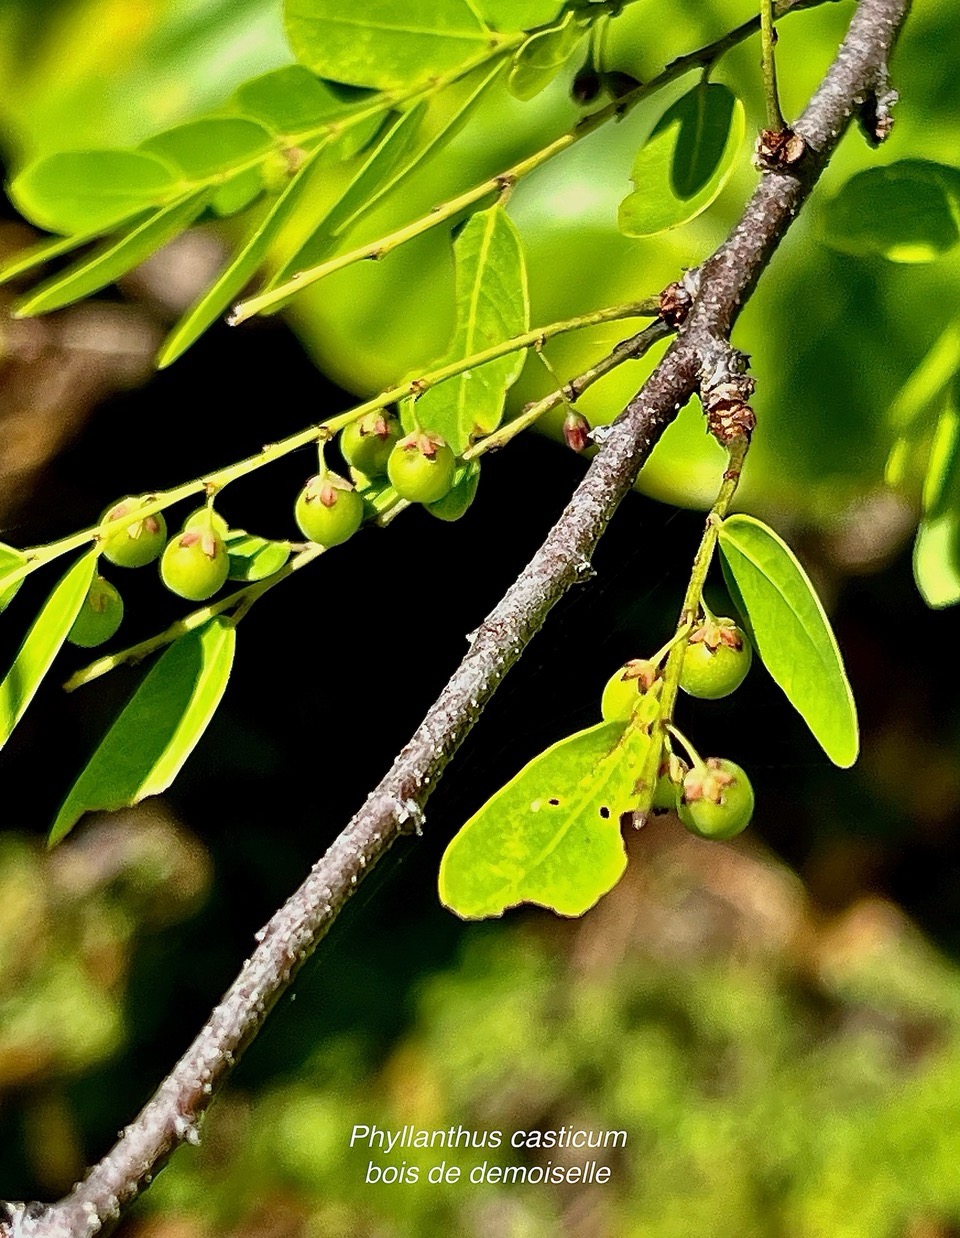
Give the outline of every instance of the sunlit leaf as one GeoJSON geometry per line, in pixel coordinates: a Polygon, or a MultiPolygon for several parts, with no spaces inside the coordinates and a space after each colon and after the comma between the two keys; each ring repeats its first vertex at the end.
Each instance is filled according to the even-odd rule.
{"type": "Polygon", "coordinates": [[[228,307],[260,268],[274,239],[287,222],[303,198],[308,186],[307,173],[323,148],[318,147],[309,156],[269,212],[213,283],[185,313],[167,337],[158,355],[157,362],[158,368],[166,367],[179,357],[228,307]]]}
{"type": "MultiPolygon", "coordinates": [[[[524,259],[519,235],[502,206],[496,205],[471,217],[454,245],[457,322],[451,347],[438,364],[459,360],[523,332],[529,327],[529,310],[524,259]]],[[[505,395],[523,367],[524,353],[517,352],[479,366],[426,391],[415,404],[415,411],[407,404],[402,414],[409,429],[414,417],[422,428],[439,433],[460,456],[475,434],[493,431],[502,418],[505,395]]]]}
{"type": "Polygon", "coordinates": [[[557,17],[563,7],[562,0],[477,0],[475,7],[490,26],[497,30],[507,32],[530,30],[550,23],[557,17]]]}
{"type": "Polygon", "coordinates": [[[261,161],[276,145],[274,135],[262,125],[248,118],[234,117],[213,117],[186,123],[158,134],[141,144],[140,150],[157,156],[178,170],[184,179],[191,182],[206,182],[214,178],[224,178],[261,161]]]}
{"type": "Polygon", "coordinates": [[[680,226],[698,216],[715,200],[731,175],[745,135],[744,106],[728,87],[717,83],[701,83],[668,108],[637,155],[631,177],[636,188],[620,203],[619,228],[628,236],[648,236],[680,226]]]}
{"type": "Polygon", "coordinates": [[[58,843],[87,811],[112,810],[136,803],[169,787],[200,739],[222,698],[232,667],[236,636],[235,626],[220,615],[180,637],[157,661],[107,732],[68,795],[50,830],[49,843],[58,843]]]}
{"type": "Polygon", "coordinates": [[[402,115],[367,154],[363,162],[340,196],[316,223],[310,237],[270,280],[266,287],[273,288],[289,279],[294,272],[304,270],[323,261],[336,247],[341,230],[356,218],[363,209],[371,204],[379,188],[387,182],[412,149],[426,109],[426,102],[421,102],[402,115]]]}
{"type": "Polygon", "coordinates": [[[67,234],[106,231],[137,212],[156,205],[176,192],[178,178],[175,170],[160,158],[142,151],[126,150],[101,150],[58,153],[29,165],[15,178],[10,187],[10,196],[23,215],[47,231],[67,234]]]}
{"type": "Polygon", "coordinates": [[[465,919],[499,916],[507,909],[524,902],[541,905],[567,916],[581,915],[616,884],[625,869],[626,857],[621,836],[620,814],[632,812],[638,800],[637,782],[653,742],[646,729],[615,722],[600,724],[562,740],[532,760],[464,825],[445,851],[440,871],[440,897],[444,904],[465,919]]]}
{"type": "Polygon", "coordinates": [[[776,533],[754,517],[737,514],[724,521],[718,537],[726,582],[737,605],[747,622],[756,648],[769,673],[804,719],[830,760],[846,768],[855,762],[860,744],[855,704],[834,634],[813,586],[791,550],[776,533]]]}
{"type": "Polygon", "coordinates": [[[190,194],[187,198],[156,212],[134,229],[113,241],[106,242],[95,252],[82,258],[65,270],[41,284],[14,305],[14,313],[20,317],[42,314],[77,301],[115,281],[145,260],[188,227],[203,211],[209,196],[209,190],[203,189],[190,194]]]}
{"type": "Polygon", "coordinates": [[[275,541],[249,534],[242,530],[230,530],[226,542],[229,559],[229,579],[250,582],[258,581],[274,574],[286,564],[290,555],[290,545],[285,542],[275,541]]]}
{"type": "Polygon", "coordinates": [[[952,402],[941,413],[932,442],[922,495],[923,513],[914,547],[913,566],[917,587],[929,607],[940,609],[960,602],[960,416],[952,402]]]}
{"type": "Polygon", "coordinates": [[[0,285],[56,258],[61,257],[98,239],[108,232],[131,226],[137,226],[149,218],[149,212],[139,208],[127,216],[114,221],[106,226],[64,237],[49,238],[26,248],[0,264],[0,285]]]}
{"type": "Polygon", "coordinates": [[[276,133],[294,141],[348,115],[374,98],[369,92],[321,80],[302,65],[288,65],[260,76],[240,86],[234,94],[232,101],[237,110],[258,120],[276,133]]]}
{"type": "Polygon", "coordinates": [[[931,262],[952,248],[960,238],[960,170],[926,160],[903,160],[884,167],[868,169],[854,175],[824,207],[820,218],[820,234],[826,244],[845,253],[861,256],[881,256],[895,262],[906,263],[931,262]]]}
{"type": "Polygon", "coordinates": [[[533,98],[557,76],[580,43],[586,32],[584,25],[568,12],[560,25],[532,35],[515,54],[508,79],[509,90],[519,99],[526,100],[533,98]]]}
{"type": "Polygon", "coordinates": [[[468,0],[408,0],[400,6],[395,0],[364,0],[363,4],[345,5],[342,0],[286,0],[285,8],[288,36],[297,59],[323,78],[358,86],[388,90],[405,88],[451,70],[495,45],[498,37],[489,30],[468,0]]]}
{"type": "Polygon", "coordinates": [[[96,553],[88,553],[76,562],[63,577],[48,598],[26,636],[7,675],[0,684],[0,748],[6,743],[39,687],[70,630],[83,602],[93,578],[97,557],[96,553]]]}
{"type": "MultiPolygon", "coordinates": [[[[15,570],[23,565],[26,561],[26,557],[23,552],[7,545],[0,543],[0,580],[7,573],[15,570]]],[[[6,587],[0,587],[0,612],[6,609],[22,585],[22,579],[6,587]]]]}

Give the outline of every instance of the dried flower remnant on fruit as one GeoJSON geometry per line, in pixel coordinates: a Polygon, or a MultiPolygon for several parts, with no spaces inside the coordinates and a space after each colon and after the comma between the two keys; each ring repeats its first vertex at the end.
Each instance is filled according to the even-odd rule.
{"type": "Polygon", "coordinates": [[[715,839],[729,839],[742,832],[751,821],[754,805],[754,793],[747,774],[731,760],[710,757],[706,762],[694,766],[684,778],[678,808],[680,818],[687,829],[701,837],[715,839]]]}
{"type": "Polygon", "coordinates": [[[125,498],[102,514],[101,524],[119,520],[126,516],[132,517],[127,524],[108,531],[101,538],[101,551],[106,559],[118,566],[131,567],[143,566],[155,560],[163,549],[167,534],[166,524],[161,512],[137,518],[136,513],[149,501],[149,496],[125,498]]]}
{"type": "Polygon", "coordinates": [[[310,478],[301,491],[295,503],[295,519],[301,531],[309,540],[328,548],[341,544],[349,539],[358,530],[364,519],[364,506],[362,498],[349,481],[335,473],[326,471],[310,478]]]}
{"type": "Polygon", "coordinates": [[[443,438],[433,433],[417,430],[398,441],[391,451],[387,466],[388,478],[399,496],[409,502],[429,503],[437,501],[446,495],[453,485],[456,468],[456,458],[443,438]]]}

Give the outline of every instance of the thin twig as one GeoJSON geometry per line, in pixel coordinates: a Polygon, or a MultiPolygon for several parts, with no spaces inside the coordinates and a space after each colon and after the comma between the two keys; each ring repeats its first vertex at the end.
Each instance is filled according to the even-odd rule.
{"type": "Polygon", "coordinates": [[[727,339],[742,306],[809,193],[863,98],[879,82],[910,0],[861,0],[841,50],[796,128],[808,145],[801,170],[766,173],[729,238],[700,269],[699,294],[675,343],[615,423],[570,502],[537,553],[473,637],[470,650],[391,769],[295,893],[258,935],[259,943],[203,1029],[117,1143],[76,1188],[54,1206],[8,1205],[0,1237],[30,1238],[91,1238],[114,1220],[180,1143],[196,1141],[198,1120],[269,1012],[366,874],[401,835],[421,829],[423,803],[496,688],[562,595],[590,573],[590,558],[606,526],[662,432],[697,389],[721,342],[727,339]]]}

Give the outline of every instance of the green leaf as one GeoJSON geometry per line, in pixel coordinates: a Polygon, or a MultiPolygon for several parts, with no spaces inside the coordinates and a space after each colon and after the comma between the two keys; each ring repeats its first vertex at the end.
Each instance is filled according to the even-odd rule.
{"type": "Polygon", "coordinates": [[[263,264],[273,240],[285,225],[302,200],[308,187],[307,173],[323,148],[318,146],[307,158],[268,213],[214,282],[185,313],[167,337],[158,355],[157,366],[162,369],[171,364],[225,311],[263,264]]]}
{"type": "MultiPolygon", "coordinates": [[[[263,163],[235,174],[225,182],[214,189],[210,199],[211,210],[220,217],[228,217],[243,210],[257,199],[265,189],[264,168],[263,163]]],[[[283,156],[278,153],[279,157],[283,161],[283,156]]]]}
{"type": "Polygon", "coordinates": [[[326,126],[369,104],[373,96],[368,92],[319,79],[302,65],[289,65],[262,75],[240,86],[233,95],[232,102],[237,110],[254,118],[290,142],[313,135],[326,126]]]}
{"type": "Polygon", "coordinates": [[[446,522],[452,522],[461,518],[474,501],[479,484],[480,466],[477,460],[472,459],[458,464],[455,471],[453,484],[449,492],[440,499],[426,505],[426,510],[435,517],[446,522]]]}
{"type": "Polygon", "coordinates": [[[388,182],[412,148],[426,110],[426,102],[420,102],[403,114],[372,149],[341,195],[316,224],[309,238],[269,281],[265,288],[270,289],[290,279],[294,272],[305,270],[323,261],[336,247],[341,233],[372,205],[378,196],[378,189],[388,182]]]}
{"type": "Polygon", "coordinates": [[[508,80],[508,86],[512,94],[522,100],[529,100],[545,89],[561,71],[567,61],[579,45],[585,33],[585,26],[574,18],[573,13],[568,12],[560,25],[534,34],[515,52],[508,80]]]}
{"type": "Polygon", "coordinates": [[[477,0],[476,7],[486,22],[496,30],[506,32],[517,32],[529,30],[552,22],[558,15],[563,7],[562,0],[477,0]]]}
{"type": "Polygon", "coordinates": [[[135,214],[173,195],[177,188],[177,172],[160,158],[142,151],[124,150],[102,150],[58,153],[29,165],[15,178],[10,187],[10,196],[23,215],[47,231],[65,234],[106,232],[135,214]]]}
{"type": "Polygon", "coordinates": [[[960,601],[960,415],[951,403],[942,411],[932,442],[928,467],[923,486],[923,517],[919,526],[913,554],[914,575],[919,590],[928,606],[938,609],[953,605],[960,601]]]}
{"type": "Polygon", "coordinates": [[[345,5],[342,0],[286,0],[285,9],[288,36],[297,59],[321,77],[362,87],[387,90],[408,88],[452,69],[496,45],[499,37],[490,31],[467,0],[407,0],[402,5],[393,0],[364,0],[363,4],[345,5]]]}
{"type": "Polygon", "coordinates": [[[273,575],[286,564],[290,556],[290,543],[271,540],[249,534],[242,530],[231,530],[225,539],[229,558],[229,579],[250,582],[254,582],[273,575]]]}
{"type": "Polygon", "coordinates": [[[919,420],[923,419],[943,394],[960,370],[960,323],[951,323],[945,329],[902,386],[887,412],[887,423],[895,430],[902,433],[914,427],[919,420]]]}
{"type": "Polygon", "coordinates": [[[215,117],[189,122],[158,134],[141,144],[140,150],[158,157],[177,169],[185,180],[193,184],[227,179],[231,175],[260,163],[266,154],[277,147],[274,135],[262,125],[251,119],[239,117],[215,117]]]}
{"type": "Polygon", "coordinates": [[[925,160],[903,160],[884,167],[867,169],[850,178],[835,197],[826,203],[820,219],[820,238],[835,250],[858,256],[880,256],[898,263],[918,263],[931,262],[952,248],[960,238],[960,170],[925,160]]]}
{"type": "MultiPolygon", "coordinates": [[[[437,365],[460,360],[529,329],[529,308],[525,265],[519,234],[501,205],[473,214],[454,245],[457,322],[451,347],[437,365]]],[[[502,418],[505,394],[522,370],[526,354],[519,350],[429,388],[417,401],[412,415],[423,429],[439,433],[459,457],[475,434],[494,431],[502,418]]],[[[407,428],[412,428],[410,406],[404,408],[407,428]]]]}
{"type": "Polygon", "coordinates": [[[209,190],[201,189],[168,207],[160,209],[118,240],[106,242],[95,254],[85,256],[68,268],[38,286],[14,305],[13,312],[18,317],[39,315],[75,302],[115,281],[145,260],[188,227],[203,211],[209,197],[209,190]]]}
{"type": "Polygon", "coordinates": [[[202,736],[221,699],[231,672],[237,632],[230,620],[218,615],[202,626],[181,636],[156,662],[97,747],[59,811],[50,831],[49,844],[58,843],[87,811],[114,810],[134,804],[169,787],[202,736]]]}
{"type": "Polygon", "coordinates": [[[139,208],[126,217],[115,221],[108,226],[64,237],[49,238],[22,250],[0,265],[0,284],[5,283],[24,273],[84,246],[101,237],[106,233],[130,225],[137,226],[148,217],[148,213],[139,208]]]}
{"type": "Polygon", "coordinates": [[[631,178],[636,189],[620,203],[619,229],[628,236],[649,236],[680,226],[698,216],[715,200],[731,175],[744,138],[745,124],[743,104],[726,86],[715,83],[700,83],[665,111],[635,160],[631,178]]]}
{"type": "Polygon", "coordinates": [[[828,757],[839,766],[850,767],[858,756],[859,738],[856,708],[835,637],[811,582],[788,546],[768,526],[748,515],[733,515],[723,522],[718,535],[726,581],[736,604],[748,622],[754,645],[771,675],[806,722],[828,757]]]}
{"type": "Polygon", "coordinates": [[[500,915],[508,908],[528,901],[570,916],[580,916],[617,883],[627,865],[619,821],[622,813],[633,811],[638,795],[636,782],[653,742],[646,729],[615,722],[600,724],[562,740],[532,760],[464,825],[445,851],[439,872],[441,902],[463,918],[474,919],[500,915]]]}
{"type": "MultiPolygon", "coordinates": [[[[0,543],[0,581],[6,573],[11,572],[22,566],[28,558],[22,551],[0,543]]],[[[7,608],[22,585],[22,579],[5,588],[0,585],[0,613],[7,608]]]]}
{"type": "Polygon", "coordinates": [[[22,643],[11,668],[0,685],[0,748],[6,743],[36,692],[70,630],[85,598],[94,574],[97,558],[95,551],[80,558],[63,577],[48,598],[22,643]]]}

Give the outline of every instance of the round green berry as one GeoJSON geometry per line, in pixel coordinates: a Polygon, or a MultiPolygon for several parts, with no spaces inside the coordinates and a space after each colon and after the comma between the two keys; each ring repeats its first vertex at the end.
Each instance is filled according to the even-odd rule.
{"type": "Polygon", "coordinates": [[[116,588],[102,577],[97,576],[93,581],[67,637],[70,643],[83,648],[93,648],[110,639],[116,632],[122,620],[124,609],[122,600],[116,588]]]}
{"type": "Polygon", "coordinates": [[[387,473],[390,481],[399,496],[409,502],[434,503],[444,497],[452,488],[456,467],[456,457],[441,437],[424,432],[415,432],[400,440],[392,449],[387,464],[387,473]]]}
{"type": "Polygon", "coordinates": [[[682,690],[694,697],[713,700],[723,698],[737,689],[748,673],[752,660],[752,649],[743,631],[730,619],[709,620],[692,632],[685,647],[679,684],[682,690]]]}
{"type": "Polygon", "coordinates": [[[189,529],[171,539],[163,553],[160,566],[161,577],[166,587],[176,594],[191,601],[204,601],[218,591],[226,581],[229,569],[229,558],[223,539],[214,532],[202,532],[196,529],[189,529]]]}
{"type": "Polygon", "coordinates": [[[132,517],[126,524],[116,527],[105,534],[101,542],[101,552],[107,560],[119,566],[135,568],[151,563],[160,555],[167,537],[166,522],[160,512],[140,518],[135,517],[137,512],[149,499],[145,497],[126,497],[102,514],[100,523],[117,520],[128,515],[132,517]]]}
{"type": "Polygon", "coordinates": [[[608,681],[603,691],[601,702],[601,711],[604,722],[619,721],[629,721],[641,697],[645,696],[651,690],[659,675],[659,668],[647,659],[634,659],[621,666],[608,681]]]}
{"type": "Polygon", "coordinates": [[[754,808],[754,793],[748,777],[741,767],[729,760],[710,758],[703,764],[695,767],[684,777],[678,810],[680,818],[687,829],[702,838],[715,839],[729,839],[743,831],[750,822],[754,808]]]}
{"type": "Polygon", "coordinates": [[[338,545],[348,540],[358,530],[364,519],[364,502],[359,493],[343,478],[330,472],[310,478],[297,498],[295,506],[295,518],[298,526],[306,538],[327,548],[338,545]]]}
{"type": "Polygon", "coordinates": [[[339,446],[344,458],[351,467],[368,477],[376,477],[385,475],[390,454],[401,436],[401,430],[397,418],[389,416],[382,412],[373,412],[347,425],[340,434],[339,446]]]}
{"type": "Polygon", "coordinates": [[[192,512],[183,522],[183,531],[196,530],[203,532],[211,530],[219,537],[225,539],[229,530],[229,525],[225,518],[211,507],[203,506],[192,512]]]}

